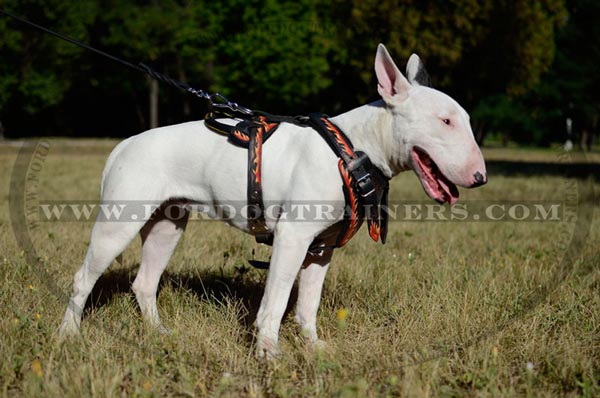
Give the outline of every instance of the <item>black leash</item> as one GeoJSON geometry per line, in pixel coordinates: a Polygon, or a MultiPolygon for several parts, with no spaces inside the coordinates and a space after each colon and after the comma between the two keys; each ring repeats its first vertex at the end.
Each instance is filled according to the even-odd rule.
{"type": "MultiPolygon", "coordinates": [[[[130,68],[147,74],[157,80],[209,101],[210,109],[205,121],[206,126],[222,134],[228,135],[231,141],[248,149],[248,186],[247,191],[249,216],[248,221],[249,229],[259,243],[272,244],[274,235],[267,227],[264,215],[265,211],[262,194],[261,171],[263,144],[278,127],[280,123],[292,123],[305,127],[311,127],[321,135],[339,158],[338,167],[344,183],[342,187],[346,201],[343,226],[335,239],[335,244],[328,244],[329,237],[317,237],[308,250],[312,255],[321,255],[324,250],[344,246],[360,228],[365,217],[369,226],[369,233],[374,241],[380,240],[385,243],[387,232],[387,212],[388,178],[375,166],[363,152],[355,151],[349,138],[323,114],[314,114],[294,117],[273,115],[240,106],[218,93],[211,94],[203,90],[193,88],[188,84],[169,77],[156,71],[144,63],[135,64],[117,57],[5,11],[0,8],[0,13],[32,27],[82,48],[93,52],[130,68]],[[232,118],[243,119],[234,126],[218,122],[218,118],[232,118]],[[367,207],[367,211],[359,209],[361,203],[367,207]]],[[[258,268],[268,268],[270,263],[254,260],[249,263],[258,268]]]]}
{"type": "Polygon", "coordinates": [[[211,107],[224,111],[230,111],[238,115],[244,115],[247,117],[254,115],[254,111],[229,100],[219,93],[212,94],[200,89],[195,89],[188,84],[177,80],[158,72],[147,65],[141,62],[137,64],[130,62],[112,55],[69,37],[53,31],[28,20],[8,12],[0,7],[0,13],[16,20],[22,23],[75,45],[100,55],[137,71],[145,73],[157,80],[168,84],[198,97],[209,101],[211,107]]]}

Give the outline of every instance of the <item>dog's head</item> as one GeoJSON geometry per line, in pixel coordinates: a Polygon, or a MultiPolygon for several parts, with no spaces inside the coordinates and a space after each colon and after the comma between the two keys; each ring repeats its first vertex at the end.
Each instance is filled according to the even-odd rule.
{"type": "Polygon", "coordinates": [[[375,62],[375,70],[378,81],[378,90],[392,116],[392,133],[394,141],[394,151],[393,160],[399,170],[409,168],[415,171],[428,195],[433,199],[441,203],[455,203],[459,195],[456,185],[469,188],[484,185],[487,181],[486,168],[482,154],[474,138],[468,114],[457,102],[447,95],[429,86],[429,78],[419,57],[415,53],[410,57],[407,67],[407,78],[400,72],[384,46],[380,44],[377,50],[375,62]]]}

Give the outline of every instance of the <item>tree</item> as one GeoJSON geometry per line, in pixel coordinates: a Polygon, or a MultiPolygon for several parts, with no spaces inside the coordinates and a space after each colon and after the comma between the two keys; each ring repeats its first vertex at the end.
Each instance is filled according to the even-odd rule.
{"type": "Polygon", "coordinates": [[[579,135],[581,147],[589,150],[598,126],[598,115],[600,111],[600,76],[597,71],[600,63],[600,26],[596,23],[600,18],[600,5],[597,1],[589,0],[572,0],[567,2],[569,13],[566,25],[557,35],[557,54],[551,69],[540,84],[527,96],[528,104],[536,110],[536,118],[541,126],[553,134],[551,137],[557,140],[564,140],[564,122],[567,117],[573,119],[574,129],[579,135]]]}
{"type": "Polygon", "coordinates": [[[278,1],[267,0],[258,2],[234,1],[223,7],[228,17],[224,23],[224,36],[220,38],[216,65],[214,71],[215,81],[211,87],[233,97],[241,103],[275,112],[291,113],[314,110],[312,99],[332,83],[328,75],[329,65],[326,57],[333,43],[322,34],[317,23],[317,3],[312,0],[290,1],[278,1]]]}
{"type": "MultiPolygon", "coordinates": [[[[342,92],[339,108],[349,108],[348,100],[363,102],[376,97],[376,86],[372,71],[373,54],[378,42],[384,42],[402,65],[414,51],[419,54],[431,72],[436,87],[448,92],[469,110],[475,110],[475,114],[494,116],[490,106],[502,104],[507,105],[530,90],[550,66],[553,60],[555,28],[561,24],[566,15],[563,0],[547,0],[538,2],[499,0],[453,0],[405,1],[378,0],[354,1],[349,4],[340,0],[329,6],[324,2],[325,15],[346,28],[337,32],[338,42],[333,68],[341,78],[331,88],[331,97],[342,92]],[[491,100],[484,104],[486,111],[476,112],[479,103],[490,96],[507,96],[501,101],[491,100]],[[359,76],[359,83],[346,84],[359,76]]],[[[476,127],[484,127],[486,120],[475,119],[476,127]]]]}
{"type": "MultiPolygon", "coordinates": [[[[13,119],[8,115],[16,114],[35,115],[43,114],[42,120],[48,122],[55,118],[50,111],[63,101],[65,94],[70,87],[73,75],[78,73],[78,69],[81,65],[76,62],[81,58],[82,50],[52,37],[42,35],[37,31],[22,25],[5,17],[0,17],[0,120],[6,120],[6,132],[16,131],[16,127],[27,129],[30,118],[13,119]]],[[[26,15],[30,19],[80,40],[88,40],[88,27],[93,23],[97,11],[96,2],[91,0],[82,0],[72,4],[57,0],[6,0],[1,7],[17,15],[26,15]]]]}
{"type": "MultiPolygon", "coordinates": [[[[161,67],[159,60],[163,60],[175,53],[176,49],[174,39],[179,20],[179,5],[174,1],[150,2],[135,2],[119,0],[113,0],[109,6],[107,11],[103,16],[103,22],[108,28],[108,33],[102,41],[107,46],[119,50],[120,55],[132,60],[142,60],[155,67],[161,67]]],[[[147,126],[151,128],[158,127],[159,83],[154,79],[147,77],[149,120],[147,126]]],[[[139,80],[138,84],[134,86],[136,90],[139,86],[139,80]]]]}
{"type": "MultiPolygon", "coordinates": [[[[572,118],[574,131],[579,134],[580,146],[589,148],[598,125],[598,114],[600,110],[600,77],[597,72],[597,66],[600,62],[600,27],[596,22],[600,17],[600,3],[590,0],[571,0],[566,3],[567,14],[563,9],[555,7],[558,11],[554,19],[554,33],[546,38],[540,36],[531,42],[528,48],[541,41],[554,43],[553,60],[548,69],[546,63],[550,55],[545,56],[543,68],[538,63],[535,68],[544,72],[534,79],[526,79],[527,84],[521,87],[518,94],[510,91],[501,94],[502,99],[491,103],[489,98],[480,103],[476,110],[476,120],[486,123],[486,130],[513,132],[508,136],[518,142],[547,145],[553,142],[563,142],[566,138],[566,118],[572,118]],[[507,112],[507,107],[513,108],[511,112],[507,112]]],[[[542,32],[549,30],[542,28],[542,32]]]]}
{"type": "MultiPolygon", "coordinates": [[[[5,8],[126,59],[145,62],[157,70],[201,88],[219,92],[244,105],[273,112],[293,114],[317,111],[334,114],[378,98],[372,64],[377,43],[384,42],[402,67],[412,52],[420,54],[432,75],[434,85],[453,96],[470,112],[479,139],[489,130],[505,133],[508,140],[546,142],[551,138],[541,125],[553,125],[564,113],[560,105],[566,95],[592,127],[597,113],[598,76],[594,71],[598,61],[598,46],[583,47],[599,36],[596,25],[585,17],[598,15],[594,0],[569,0],[570,16],[566,28],[557,35],[557,29],[567,21],[564,0],[524,1],[494,0],[372,0],[332,1],[316,0],[282,1],[266,0],[213,2],[180,0],[150,1],[135,0],[77,1],[5,0],[5,8]]],[[[152,83],[140,74],[0,17],[0,117],[9,132],[15,126],[33,133],[81,133],[99,135],[129,135],[145,127],[203,117],[204,103],[167,87],[152,83]]]]}

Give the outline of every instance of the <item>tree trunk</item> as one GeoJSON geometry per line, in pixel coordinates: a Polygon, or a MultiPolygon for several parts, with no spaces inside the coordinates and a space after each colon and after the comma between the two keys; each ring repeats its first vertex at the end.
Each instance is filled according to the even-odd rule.
{"type": "Polygon", "coordinates": [[[585,128],[581,131],[580,148],[582,151],[586,151],[587,150],[588,136],[588,132],[587,128],[585,128]]]}
{"type": "Polygon", "coordinates": [[[150,122],[150,129],[158,127],[158,110],[159,88],[158,81],[150,78],[149,106],[150,122]]]}

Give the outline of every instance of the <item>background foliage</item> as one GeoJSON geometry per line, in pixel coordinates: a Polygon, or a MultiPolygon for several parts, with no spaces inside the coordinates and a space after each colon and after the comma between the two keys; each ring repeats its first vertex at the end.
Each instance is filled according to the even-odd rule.
{"type": "MultiPolygon", "coordinates": [[[[595,71],[600,59],[599,4],[592,0],[494,1],[490,0],[366,1],[272,1],[268,0],[219,2],[170,0],[158,2],[113,0],[103,1],[7,0],[1,4],[6,10],[130,60],[147,62],[158,70],[202,88],[219,91],[252,108],[290,114],[314,111],[335,114],[377,98],[372,63],[377,42],[385,43],[401,67],[413,51],[423,57],[437,87],[451,94],[472,113],[475,130],[480,142],[490,133],[504,141],[544,145],[565,139],[565,117],[573,117],[576,132],[584,131],[589,139],[597,128],[600,99],[597,94],[600,79],[595,71]]],[[[131,135],[149,127],[149,85],[146,77],[3,17],[0,21],[0,119],[8,136],[41,135],[71,135],[120,136],[131,135]]],[[[205,104],[168,87],[160,86],[159,124],[163,125],[202,118],[205,104]]]]}

